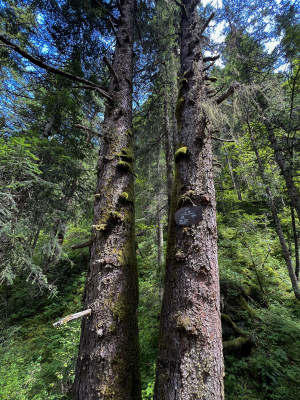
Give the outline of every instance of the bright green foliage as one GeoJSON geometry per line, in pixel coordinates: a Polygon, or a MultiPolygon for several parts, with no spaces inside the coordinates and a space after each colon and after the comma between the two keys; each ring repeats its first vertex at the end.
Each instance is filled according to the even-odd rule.
{"type": "MultiPolygon", "coordinates": [[[[214,168],[218,214],[219,258],[223,321],[223,340],[229,342],[242,337],[243,346],[229,349],[225,356],[225,384],[226,400],[298,400],[300,389],[300,322],[299,305],[294,298],[277,236],[266,199],[266,181],[272,192],[292,258],[295,263],[294,234],[291,223],[290,200],[268,139],[267,120],[276,127],[275,134],[299,190],[299,107],[300,103],[299,42],[299,26],[296,9],[286,4],[281,11],[275,3],[224,1],[224,14],[229,21],[223,57],[224,67],[213,67],[210,74],[219,78],[213,87],[219,95],[234,78],[243,84],[233,97],[223,102],[217,109],[209,103],[210,114],[214,114],[210,128],[220,132],[212,134],[232,142],[214,141],[214,168]],[[289,69],[284,76],[274,71],[275,53],[267,54],[263,41],[275,31],[263,29],[271,17],[282,35],[280,60],[287,60],[289,69]],[[248,129],[253,131],[265,173],[265,181],[261,178],[248,129]]],[[[0,80],[5,97],[1,91],[0,130],[0,299],[1,303],[0,360],[0,400],[69,400],[80,333],[80,321],[73,321],[58,329],[51,325],[61,317],[80,310],[88,259],[88,249],[72,251],[71,246],[89,240],[91,232],[91,210],[94,199],[96,158],[99,146],[97,132],[104,134],[99,126],[103,113],[103,102],[92,92],[72,88],[71,82],[40,71],[28,71],[28,63],[5,47],[0,47],[1,69],[0,80]]],[[[143,400],[151,400],[153,395],[163,271],[158,268],[158,214],[163,209],[164,243],[167,237],[167,199],[164,145],[165,131],[164,99],[167,103],[173,155],[185,158],[188,148],[180,146],[176,153],[176,109],[179,47],[177,37],[180,9],[171,1],[158,1],[154,3],[138,2],[137,45],[136,70],[144,71],[134,81],[135,92],[143,88],[141,105],[134,112],[135,156],[138,175],[136,182],[136,234],[140,288],[139,323],[143,400]]],[[[61,62],[55,57],[61,53],[65,70],[106,84],[110,70],[98,63],[99,54],[109,54],[106,28],[101,23],[104,11],[93,2],[59,2],[31,2],[7,1],[0,9],[0,31],[7,34],[23,48],[44,55],[34,32],[43,32],[45,44],[49,49],[49,62],[61,62]],[[35,4],[39,4],[48,19],[38,18],[35,4]]],[[[132,169],[133,154],[126,147],[117,155],[120,168],[132,169]]],[[[122,192],[120,202],[133,201],[127,192],[122,192]]],[[[296,219],[296,228],[299,237],[300,225],[296,219]]],[[[210,6],[203,11],[210,15],[210,6]]]]}

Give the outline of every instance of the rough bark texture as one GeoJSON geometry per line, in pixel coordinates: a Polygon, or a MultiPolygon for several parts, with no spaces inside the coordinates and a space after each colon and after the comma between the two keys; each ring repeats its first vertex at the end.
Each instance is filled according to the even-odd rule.
{"type": "Polygon", "coordinates": [[[173,183],[173,171],[172,148],[172,141],[170,125],[169,116],[168,104],[167,91],[167,87],[165,87],[164,92],[164,113],[165,133],[164,140],[166,168],[167,180],[167,188],[168,210],[168,217],[170,213],[171,198],[173,183]]]}
{"type": "Polygon", "coordinates": [[[91,256],[85,291],[84,308],[91,308],[91,315],[85,318],[83,322],[74,388],[74,399],[81,400],[111,399],[116,400],[136,400],[140,398],[139,353],[137,319],[136,312],[138,300],[134,219],[134,181],[132,143],[132,113],[131,109],[132,87],[133,32],[134,0],[123,0],[119,2],[121,15],[118,30],[118,34],[112,66],[119,79],[112,79],[109,90],[110,95],[114,98],[114,103],[107,106],[103,125],[103,139],[97,169],[98,175],[92,234],[96,234],[91,250],[91,256]]]}
{"type": "Polygon", "coordinates": [[[219,285],[217,255],[217,238],[215,192],[214,188],[211,141],[207,128],[208,123],[202,105],[207,96],[203,69],[203,60],[199,32],[201,32],[200,20],[197,11],[198,0],[184,0],[182,4],[181,39],[181,75],[176,113],[181,142],[175,155],[175,176],[173,188],[166,263],[165,288],[161,315],[160,338],[154,400],[223,400],[223,367],[219,285]],[[174,221],[174,212],[183,206],[192,204],[203,207],[203,221],[196,225],[187,227],[177,225],[174,221]]]}
{"type": "Polygon", "coordinates": [[[274,152],[276,162],[280,169],[280,171],[286,183],[287,190],[290,198],[291,204],[296,210],[299,221],[300,221],[300,194],[294,182],[291,169],[289,163],[285,159],[283,154],[279,146],[273,129],[269,126],[267,126],[268,134],[271,146],[274,152]]]}
{"type": "Polygon", "coordinates": [[[272,193],[268,183],[268,180],[265,174],[264,167],[259,154],[254,135],[248,120],[248,127],[252,146],[256,156],[260,173],[263,181],[265,185],[268,204],[270,210],[274,221],[275,227],[280,243],[282,251],[282,254],[286,263],[287,268],[291,282],[292,286],[296,299],[300,300],[300,290],[293,266],[290,254],[284,235],[278,215],[278,211],[274,201],[272,193]]]}

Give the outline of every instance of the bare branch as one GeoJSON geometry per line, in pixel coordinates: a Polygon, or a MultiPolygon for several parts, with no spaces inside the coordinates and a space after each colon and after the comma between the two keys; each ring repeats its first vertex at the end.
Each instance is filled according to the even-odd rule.
{"type": "Polygon", "coordinates": [[[97,91],[101,95],[111,101],[112,101],[112,97],[102,88],[98,85],[93,82],[61,70],[50,66],[46,64],[42,61],[31,55],[23,50],[18,46],[8,40],[4,36],[0,35],[0,41],[7,45],[23,57],[29,61],[33,64],[47,71],[64,77],[68,79],[82,83],[97,91]]]}
{"type": "Polygon", "coordinates": [[[119,80],[118,76],[115,71],[108,59],[107,59],[105,55],[103,59],[105,63],[108,66],[109,70],[112,75],[116,80],[118,83],[119,81],[119,80]]]}
{"type": "Polygon", "coordinates": [[[71,314],[61,319],[53,324],[54,327],[65,324],[72,320],[80,318],[87,315],[91,314],[92,310],[90,309],[88,309],[77,313],[71,314]]]}
{"type": "Polygon", "coordinates": [[[215,102],[218,104],[220,104],[226,99],[233,94],[235,90],[239,87],[240,87],[240,85],[237,81],[233,81],[225,92],[216,99],[215,102]]]}
{"type": "Polygon", "coordinates": [[[211,21],[214,17],[215,16],[215,12],[214,11],[206,21],[203,26],[200,32],[200,36],[202,35],[208,26],[211,21]]]}
{"type": "Polygon", "coordinates": [[[117,31],[116,30],[111,18],[109,16],[109,20],[111,24],[114,34],[118,43],[120,44],[120,42],[117,31]]]}

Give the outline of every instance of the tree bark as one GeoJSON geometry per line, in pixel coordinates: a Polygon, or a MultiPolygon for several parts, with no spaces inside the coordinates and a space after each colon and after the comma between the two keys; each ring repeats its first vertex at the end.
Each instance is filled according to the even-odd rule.
{"type": "Polygon", "coordinates": [[[167,88],[165,85],[164,94],[164,111],[165,133],[164,139],[165,149],[166,170],[167,178],[167,188],[168,210],[168,217],[170,213],[171,200],[173,181],[173,170],[172,147],[172,142],[170,125],[169,116],[168,101],[167,92],[167,88]]]}
{"type": "Polygon", "coordinates": [[[109,95],[114,98],[114,104],[108,103],[105,113],[103,127],[103,138],[97,168],[97,194],[94,206],[94,214],[92,234],[96,235],[91,248],[91,256],[84,297],[84,308],[92,310],[91,316],[83,321],[74,387],[74,399],[81,400],[111,399],[116,400],[137,400],[141,398],[140,389],[139,358],[137,315],[138,294],[135,237],[133,154],[132,149],[132,74],[133,48],[134,0],[122,0],[118,2],[120,9],[120,20],[118,28],[118,34],[112,66],[119,79],[112,79],[109,89],[109,95]]]}
{"type": "Polygon", "coordinates": [[[247,120],[248,128],[251,142],[253,150],[256,156],[261,177],[265,185],[268,204],[274,221],[275,227],[280,243],[283,257],[286,263],[287,268],[291,282],[294,293],[297,300],[300,300],[300,290],[293,266],[290,254],[284,235],[278,215],[278,211],[276,206],[274,202],[272,193],[268,183],[268,180],[265,174],[264,167],[259,154],[254,135],[249,120],[247,120]]]}
{"type": "Polygon", "coordinates": [[[206,99],[205,75],[203,71],[203,58],[199,35],[201,28],[197,7],[199,2],[195,0],[186,0],[181,3],[182,14],[181,27],[181,75],[176,113],[181,142],[175,155],[175,176],[173,188],[168,239],[165,282],[160,328],[160,340],[157,364],[157,371],[154,395],[154,400],[220,400],[224,399],[223,388],[223,366],[219,284],[217,254],[217,238],[215,193],[213,177],[212,150],[210,137],[207,133],[208,123],[202,104],[206,99]],[[203,221],[190,227],[177,225],[174,220],[174,214],[180,207],[192,204],[203,207],[203,221]]]}

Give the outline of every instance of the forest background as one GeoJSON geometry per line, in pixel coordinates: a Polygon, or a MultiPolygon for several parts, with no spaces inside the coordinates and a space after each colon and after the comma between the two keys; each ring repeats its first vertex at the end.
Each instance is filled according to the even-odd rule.
{"type": "MultiPolygon", "coordinates": [[[[73,321],[56,329],[51,325],[62,316],[82,310],[82,299],[89,256],[88,247],[74,248],[90,239],[97,157],[103,138],[102,122],[105,104],[98,87],[106,87],[112,73],[110,61],[116,40],[113,25],[114,2],[88,1],[0,1],[0,36],[11,41],[11,45],[2,41],[0,48],[1,68],[0,153],[1,205],[0,212],[1,350],[0,359],[0,399],[69,399],[80,337],[80,321],[73,321]],[[86,80],[87,84],[35,65],[14,49],[13,44],[47,65],[86,80]]],[[[213,128],[214,169],[218,214],[218,235],[226,399],[297,399],[299,390],[300,358],[299,302],[295,298],[288,268],[292,268],[299,281],[299,220],[300,212],[299,181],[300,81],[300,37],[299,4],[295,1],[271,1],[264,5],[255,0],[238,2],[224,0],[218,4],[202,3],[199,12],[204,21],[216,11],[207,31],[203,47],[206,57],[221,56],[211,67],[209,84],[212,100],[206,111],[213,128]]],[[[134,125],[137,254],[140,292],[139,321],[143,399],[152,399],[158,339],[158,328],[163,286],[164,255],[167,236],[170,165],[178,147],[176,109],[179,78],[179,41],[180,7],[173,1],[138,1],[135,28],[135,58],[133,87],[134,125]]]]}

